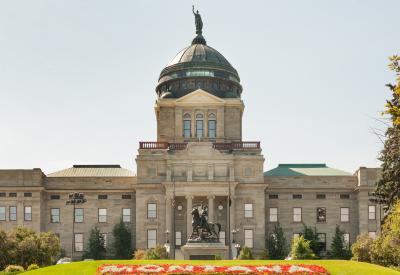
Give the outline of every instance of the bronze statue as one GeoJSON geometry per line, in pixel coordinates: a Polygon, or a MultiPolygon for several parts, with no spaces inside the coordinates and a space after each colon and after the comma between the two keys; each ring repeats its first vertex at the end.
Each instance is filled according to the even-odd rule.
{"type": "Polygon", "coordinates": [[[198,207],[193,207],[191,212],[192,216],[192,232],[191,236],[187,242],[219,242],[219,233],[221,230],[221,225],[218,223],[212,223],[208,222],[208,207],[201,202],[200,210],[201,208],[201,214],[199,211],[198,207]]]}
{"type": "Polygon", "coordinates": [[[195,17],[196,33],[196,34],[201,35],[202,33],[203,23],[201,18],[201,14],[200,16],[198,9],[195,13],[194,8],[194,4],[192,7],[192,11],[195,17]]]}

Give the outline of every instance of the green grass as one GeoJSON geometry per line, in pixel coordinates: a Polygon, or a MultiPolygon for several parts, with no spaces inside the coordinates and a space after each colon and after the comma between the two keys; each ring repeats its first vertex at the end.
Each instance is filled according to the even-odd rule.
{"type": "MultiPolygon", "coordinates": [[[[232,265],[245,264],[250,265],[259,264],[295,264],[300,263],[324,266],[332,275],[400,275],[400,272],[379,266],[370,264],[351,261],[329,260],[292,261],[272,261],[268,260],[240,261],[233,260],[231,261],[212,261],[213,264],[218,265],[232,265]]],[[[117,260],[109,261],[76,262],[68,264],[57,265],[23,273],[25,275],[51,275],[55,274],[60,275],[94,275],[97,267],[103,264],[138,264],[161,263],[171,263],[171,261],[165,260],[153,261],[117,260]]],[[[210,261],[174,261],[174,263],[189,264],[203,264],[210,263],[210,261]]]]}

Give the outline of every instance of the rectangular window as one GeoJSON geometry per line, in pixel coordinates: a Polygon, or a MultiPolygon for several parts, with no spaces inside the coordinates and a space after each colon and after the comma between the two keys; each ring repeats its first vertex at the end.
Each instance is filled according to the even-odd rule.
{"type": "Polygon", "coordinates": [[[157,230],[153,229],[149,229],[148,231],[147,229],[147,248],[155,248],[157,243],[157,230]]]}
{"type": "Polygon", "coordinates": [[[351,247],[350,246],[350,234],[348,233],[344,233],[343,237],[345,246],[347,248],[351,247]]]}
{"type": "Polygon", "coordinates": [[[226,240],[226,236],[225,238],[226,234],[225,236],[225,231],[220,231],[219,234],[219,242],[225,244],[226,240]]]}
{"type": "Polygon", "coordinates": [[[132,198],[130,194],[123,194],[122,197],[122,199],[131,199],[132,198]]]}
{"type": "Polygon", "coordinates": [[[56,194],[52,194],[51,196],[50,194],[50,199],[53,200],[59,200],[60,199],[60,195],[56,194]]]}
{"type": "Polygon", "coordinates": [[[376,206],[374,205],[369,205],[368,208],[368,219],[371,220],[375,220],[376,218],[376,206]]]}
{"type": "Polygon", "coordinates": [[[74,219],[75,223],[82,223],[84,220],[84,209],[82,208],[76,208],[75,211],[74,219]]]}
{"type": "Polygon", "coordinates": [[[182,233],[180,231],[176,231],[175,234],[176,235],[175,238],[175,245],[180,246],[182,245],[182,233]]]}
{"type": "Polygon", "coordinates": [[[0,197],[6,197],[6,193],[0,193],[0,197]]]}
{"type": "Polygon", "coordinates": [[[302,199],[302,194],[293,194],[292,198],[295,199],[302,199]]]}
{"type": "Polygon", "coordinates": [[[58,208],[51,208],[51,223],[59,223],[60,221],[60,209],[58,208]]]}
{"type": "Polygon", "coordinates": [[[278,199],[279,198],[278,194],[269,194],[269,199],[278,199]]]}
{"type": "Polygon", "coordinates": [[[81,233],[75,233],[74,238],[74,243],[75,251],[78,252],[82,252],[83,250],[83,234],[81,233]]]}
{"type": "Polygon", "coordinates": [[[324,233],[318,233],[318,244],[317,242],[318,251],[326,251],[326,234],[324,233]]]}
{"type": "Polygon", "coordinates": [[[107,233],[101,233],[101,235],[103,239],[104,242],[103,245],[105,249],[107,246],[107,233]]]}
{"type": "Polygon", "coordinates": [[[374,231],[369,231],[368,233],[369,237],[373,239],[374,241],[376,238],[376,232],[374,231]]]}
{"type": "Polygon", "coordinates": [[[249,203],[245,203],[244,206],[244,217],[247,218],[252,218],[253,216],[253,204],[249,203]]]}
{"type": "Polygon", "coordinates": [[[108,199],[108,195],[104,194],[100,194],[102,195],[98,195],[98,199],[101,200],[103,200],[108,199]]]}
{"type": "Polygon", "coordinates": [[[32,193],[28,192],[29,193],[24,193],[24,197],[32,197],[32,193]]]}
{"type": "Polygon", "coordinates": [[[340,221],[343,222],[349,222],[349,208],[340,208],[340,221]]]}
{"type": "Polygon", "coordinates": [[[326,194],[317,194],[316,197],[316,199],[326,199],[326,194]]]}
{"type": "Polygon", "coordinates": [[[278,208],[269,208],[269,221],[272,222],[278,222],[278,208]]]}
{"type": "Polygon", "coordinates": [[[196,137],[199,138],[203,137],[203,120],[196,120],[196,137]]]}
{"type": "Polygon", "coordinates": [[[244,239],[244,245],[250,248],[253,248],[253,230],[251,229],[245,229],[244,232],[245,241],[244,239]]]}
{"type": "Polygon", "coordinates": [[[32,221],[32,207],[30,206],[25,206],[24,209],[24,220],[27,221],[32,221]]]}
{"type": "Polygon", "coordinates": [[[340,194],[340,199],[350,199],[350,195],[348,194],[340,194]]]}
{"type": "Polygon", "coordinates": [[[302,220],[302,208],[296,207],[294,208],[293,209],[293,222],[301,222],[302,220]]]}
{"type": "Polygon", "coordinates": [[[208,134],[209,138],[215,138],[216,136],[216,121],[214,120],[209,120],[208,123],[208,134]]]}
{"type": "Polygon", "coordinates": [[[17,197],[17,193],[9,193],[9,197],[17,197]]]}
{"type": "Polygon", "coordinates": [[[129,208],[123,208],[122,211],[122,216],[123,222],[131,222],[131,209],[129,208]]]}
{"type": "Polygon", "coordinates": [[[183,136],[186,138],[190,138],[191,136],[191,120],[184,120],[183,123],[183,136]]]}
{"type": "Polygon", "coordinates": [[[157,218],[157,204],[155,203],[148,203],[147,206],[147,217],[150,218],[157,218]]]}
{"type": "Polygon", "coordinates": [[[317,218],[317,222],[326,222],[326,208],[324,207],[320,207],[318,208],[317,209],[317,214],[316,212],[317,218]]]}
{"type": "Polygon", "coordinates": [[[9,209],[9,220],[12,221],[16,221],[17,219],[17,207],[15,206],[10,206],[9,209]]]}
{"type": "Polygon", "coordinates": [[[6,219],[6,207],[0,207],[0,221],[5,221],[6,219]]]}
{"type": "Polygon", "coordinates": [[[98,221],[99,223],[103,223],[107,222],[107,209],[103,208],[99,208],[98,211],[98,221]]]}

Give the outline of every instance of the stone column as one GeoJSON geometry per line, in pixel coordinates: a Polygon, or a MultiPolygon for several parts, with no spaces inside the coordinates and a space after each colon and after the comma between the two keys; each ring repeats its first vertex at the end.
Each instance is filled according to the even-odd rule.
{"type": "Polygon", "coordinates": [[[211,181],[214,179],[214,168],[212,163],[210,164],[208,164],[208,180],[211,181]]]}
{"type": "MultiPolygon", "coordinates": [[[[168,239],[169,237],[169,241],[171,244],[172,234],[175,232],[172,232],[172,199],[170,196],[166,196],[165,199],[165,205],[166,213],[165,215],[166,219],[165,230],[168,230],[169,234],[168,239]]],[[[164,234],[164,237],[167,238],[166,234],[164,234]]],[[[167,240],[166,238],[165,243],[167,240]]]]}
{"type": "Polygon", "coordinates": [[[190,182],[192,181],[193,175],[193,167],[191,163],[189,165],[188,163],[187,170],[187,181],[190,182]]]}
{"type": "Polygon", "coordinates": [[[193,196],[189,195],[186,196],[187,202],[187,237],[188,239],[191,235],[192,231],[192,217],[191,213],[192,209],[192,204],[193,196]]]}
{"type": "Polygon", "coordinates": [[[211,195],[207,197],[208,199],[208,206],[209,212],[208,221],[210,222],[214,222],[214,202],[215,196],[213,195],[211,195]]]}

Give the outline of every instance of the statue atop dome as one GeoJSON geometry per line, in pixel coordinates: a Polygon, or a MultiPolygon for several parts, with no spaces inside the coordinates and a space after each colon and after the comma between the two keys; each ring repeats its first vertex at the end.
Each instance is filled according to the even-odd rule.
{"type": "Polygon", "coordinates": [[[202,33],[203,23],[201,18],[201,14],[200,16],[198,9],[195,13],[194,6],[193,4],[192,9],[192,11],[195,17],[196,34],[201,35],[202,33]]]}

